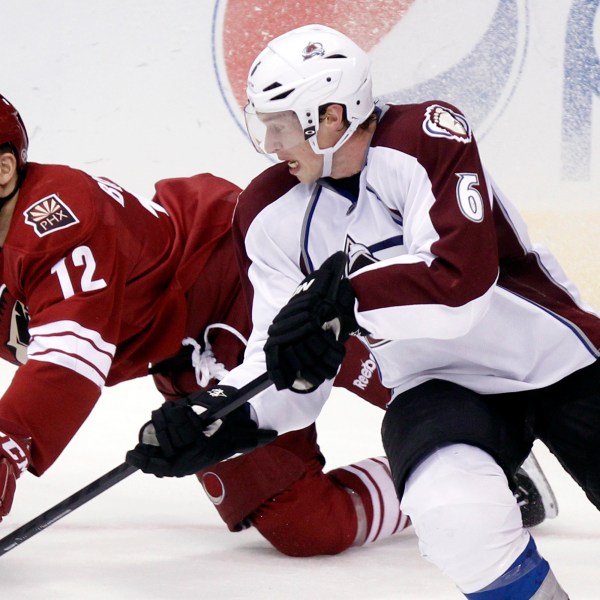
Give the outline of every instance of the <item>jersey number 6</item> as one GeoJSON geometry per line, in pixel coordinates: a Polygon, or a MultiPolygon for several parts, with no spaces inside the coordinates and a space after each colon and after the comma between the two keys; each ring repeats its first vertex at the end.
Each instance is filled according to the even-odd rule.
{"type": "Polygon", "coordinates": [[[458,203],[461,211],[465,217],[474,222],[481,222],[484,217],[484,206],[483,199],[480,193],[476,188],[479,183],[479,179],[477,173],[456,173],[458,180],[456,187],[456,194],[458,203]]]}

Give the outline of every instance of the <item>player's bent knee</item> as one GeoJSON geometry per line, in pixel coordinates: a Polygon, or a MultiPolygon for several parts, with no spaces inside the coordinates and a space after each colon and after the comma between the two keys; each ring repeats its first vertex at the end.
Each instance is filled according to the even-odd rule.
{"type": "Polygon", "coordinates": [[[263,522],[259,519],[252,519],[252,523],[266,540],[278,551],[287,556],[296,557],[307,557],[325,555],[333,555],[341,553],[352,545],[353,539],[342,530],[332,531],[330,527],[327,531],[316,532],[312,527],[311,523],[308,528],[302,522],[292,523],[275,523],[263,522]]]}
{"type": "Polygon", "coordinates": [[[250,517],[252,524],[271,545],[280,552],[288,556],[301,557],[338,554],[351,546],[355,540],[357,528],[357,520],[353,500],[345,490],[322,475],[302,478],[287,490],[262,505],[250,517]]]}
{"type": "Polygon", "coordinates": [[[481,589],[501,575],[515,560],[526,546],[529,538],[522,526],[520,511],[503,472],[489,454],[475,447],[463,444],[455,444],[436,451],[415,468],[408,478],[400,508],[410,516],[418,536],[421,553],[451,578],[464,593],[481,589]]]}

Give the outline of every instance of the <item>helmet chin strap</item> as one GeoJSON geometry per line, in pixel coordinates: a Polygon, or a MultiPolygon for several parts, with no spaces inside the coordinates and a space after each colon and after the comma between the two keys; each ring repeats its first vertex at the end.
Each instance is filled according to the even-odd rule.
{"type": "Polygon", "coordinates": [[[354,134],[360,123],[354,120],[346,130],[342,136],[333,147],[322,149],[318,147],[318,143],[314,142],[313,145],[313,149],[319,154],[323,155],[323,169],[321,177],[330,177],[332,170],[333,154],[354,134]]]}
{"type": "Polygon", "coordinates": [[[321,177],[325,178],[326,177],[330,177],[332,169],[333,155],[334,154],[333,149],[329,149],[332,151],[323,153],[323,169],[321,177]]]}

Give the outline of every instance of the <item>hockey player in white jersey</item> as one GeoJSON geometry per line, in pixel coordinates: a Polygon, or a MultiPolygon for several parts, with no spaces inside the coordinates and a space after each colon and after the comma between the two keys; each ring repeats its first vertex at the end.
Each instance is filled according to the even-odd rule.
{"type": "MultiPolygon", "coordinates": [[[[223,394],[230,394],[266,369],[275,385],[249,401],[245,415],[261,428],[283,433],[313,422],[327,398],[344,353],[343,343],[352,333],[368,346],[377,363],[383,384],[393,392],[384,420],[382,437],[403,511],[411,517],[422,552],[472,600],[563,600],[567,597],[523,523],[510,483],[537,438],[547,445],[597,508],[600,502],[600,318],[582,300],[551,254],[530,242],[525,224],[483,167],[468,120],[456,107],[437,100],[420,104],[377,107],[371,93],[370,63],[366,54],[343,34],[322,26],[306,26],[275,38],[251,65],[248,86],[247,128],[257,148],[281,161],[256,178],[240,196],[233,224],[251,285],[253,330],[242,364],[221,380],[223,394]]],[[[228,439],[195,431],[192,407],[170,422],[160,410],[153,419],[166,469],[184,474],[215,460],[229,457],[228,439]]]]}

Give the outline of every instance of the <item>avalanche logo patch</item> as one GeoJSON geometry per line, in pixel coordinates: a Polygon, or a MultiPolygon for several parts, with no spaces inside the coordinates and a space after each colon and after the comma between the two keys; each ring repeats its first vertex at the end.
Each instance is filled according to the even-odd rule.
{"type": "Polygon", "coordinates": [[[356,242],[351,237],[347,235],[345,245],[345,252],[349,257],[347,270],[348,274],[352,274],[362,268],[375,263],[378,262],[368,247],[362,244],[356,242]]]}
{"type": "Polygon", "coordinates": [[[427,135],[433,137],[449,139],[464,143],[470,143],[472,138],[470,126],[465,117],[445,107],[435,104],[427,107],[422,128],[427,135]]]}
{"type": "Polygon", "coordinates": [[[24,212],[25,219],[25,223],[32,226],[35,232],[40,238],[51,233],[71,226],[79,223],[79,221],[69,207],[61,200],[57,194],[52,194],[35,203],[24,212]]]}
{"type": "Polygon", "coordinates": [[[326,53],[321,43],[317,42],[315,43],[310,43],[302,50],[302,54],[303,60],[307,60],[316,56],[322,56],[326,53]]]}

